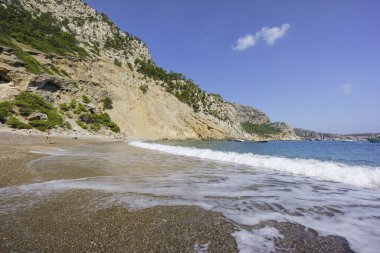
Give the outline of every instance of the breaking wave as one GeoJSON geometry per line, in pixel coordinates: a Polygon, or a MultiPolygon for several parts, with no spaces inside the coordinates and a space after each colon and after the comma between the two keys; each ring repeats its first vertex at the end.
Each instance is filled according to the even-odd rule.
{"type": "Polygon", "coordinates": [[[339,182],[361,187],[380,187],[380,167],[361,166],[311,159],[289,158],[273,156],[259,155],[250,153],[225,152],[206,149],[202,149],[191,147],[184,147],[134,141],[128,144],[136,147],[160,151],[171,154],[212,160],[216,161],[232,163],[250,166],[260,169],[268,169],[282,172],[290,174],[301,175],[327,181],[339,182]]]}

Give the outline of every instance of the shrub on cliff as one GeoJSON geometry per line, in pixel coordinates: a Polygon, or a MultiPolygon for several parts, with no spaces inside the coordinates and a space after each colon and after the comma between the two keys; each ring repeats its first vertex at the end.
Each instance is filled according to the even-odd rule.
{"type": "Polygon", "coordinates": [[[25,9],[16,1],[12,1],[5,6],[0,3],[0,33],[6,37],[12,38],[21,43],[32,46],[34,48],[43,52],[54,53],[61,55],[73,55],[81,57],[84,57],[88,55],[86,51],[79,46],[79,41],[72,34],[62,31],[61,28],[62,24],[49,13],[42,13],[39,15],[33,16],[31,12],[25,9]]]}
{"type": "Polygon", "coordinates": [[[5,123],[7,119],[10,115],[12,115],[13,104],[11,102],[5,101],[4,102],[0,102],[0,123],[5,123]]]}
{"type": "Polygon", "coordinates": [[[82,101],[86,104],[91,103],[91,100],[85,95],[82,96],[82,101]]]}
{"type": "Polygon", "coordinates": [[[116,132],[120,132],[120,128],[118,127],[116,123],[112,122],[110,116],[106,113],[102,113],[98,114],[94,113],[95,114],[87,113],[82,113],[79,118],[82,125],[83,124],[84,125],[89,124],[91,129],[95,131],[99,130],[101,128],[98,126],[102,125],[109,128],[111,131],[116,132]]]}
{"type": "Polygon", "coordinates": [[[114,60],[114,64],[119,67],[122,67],[122,63],[117,59],[115,58],[114,60]]]}
{"type": "Polygon", "coordinates": [[[26,116],[30,115],[31,114],[36,111],[38,111],[42,112],[52,110],[52,106],[51,104],[46,102],[43,98],[35,94],[27,92],[23,92],[16,96],[15,97],[15,105],[19,108],[20,112],[21,115],[26,116]]]}
{"type": "Polygon", "coordinates": [[[51,104],[47,102],[41,97],[35,94],[26,92],[23,92],[16,96],[15,97],[15,101],[14,103],[17,107],[19,111],[22,116],[28,116],[35,112],[39,112],[47,115],[48,119],[46,120],[30,120],[29,123],[32,126],[44,132],[48,128],[53,128],[57,126],[63,126],[63,120],[57,111],[57,109],[51,104]]]}
{"type": "Polygon", "coordinates": [[[148,91],[148,85],[144,84],[143,85],[139,85],[141,86],[139,87],[143,94],[146,94],[148,91]]]}
{"type": "Polygon", "coordinates": [[[106,97],[102,100],[103,106],[105,109],[112,109],[113,107],[113,102],[111,98],[110,97],[106,97]]]}
{"type": "Polygon", "coordinates": [[[184,103],[190,106],[196,112],[202,110],[201,105],[205,106],[206,101],[205,100],[206,96],[205,92],[200,89],[191,79],[187,79],[182,73],[171,72],[167,72],[163,69],[154,65],[150,62],[147,62],[136,58],[135,63],[138,66],[137,71],[153,79],[163,81],[160,86],[164,87],[166,92],[170,93],[175,96],[179,100],[184,103]]]}
{"type": "Polygon", "coordinates": [[[248,122],[243,122],[245,123],[241,123],[242,128],[248,133],[251,134],[256,134],[260,136],[267,137],[271,135],[280,134],[281,132],[281,130],[272,126],[271,126],[268,124],[255,124],[248,122]]]}
{"type": "Polygon", "coordinates": [[[23,122],[22,122],[18,119],[13,116],[9,116],[11,117],[6,121],[6,124],[13,128],[18,129],[30,129],[33,128],[29,125],[23,122]]]}
{"type": "Polygon", "coordinates": [[[87,113],[85,112],[89,112],[88,111],[84,105],[80,103],[77,103],[75,110],[74,108],[74,113],[76,114],[80,114],[84,112],[87,113]]]}
{"type": "Polygon", "coordinates": [[[71,108],[70,107],[67,103],[63,103],[59,105],[61,110],[66,111],[67,111],[71,108]]]}

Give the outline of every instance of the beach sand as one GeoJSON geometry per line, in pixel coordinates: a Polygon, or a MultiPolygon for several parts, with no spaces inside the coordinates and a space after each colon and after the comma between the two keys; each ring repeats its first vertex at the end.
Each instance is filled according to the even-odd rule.
{"type": "MultiPolygon", "coordinates": [[[[236,252],[236,245],[231,235],[235,226],[228,222],[221,214],[207,211],[194,207],[157,207],[131,212],[123,206],[117,205],[99,210],[88,208],[94,198],[99,198],[103,193],[88,191],[70,191],[55,196],[52,200],[42,201],[27,209],[23,209],[1,216],[2,223],[0,227],[0,252],[163,252],[193,252],[196,244],[201,245],[209,243],[208,252],[236,252]]],[[[30,153],[30,150],[46,150],[58,148],[63,148],[68,145],[77,145],[100,141],[99,139],[81,138],[77,140],[61,137],[53,137],[53,144],[45,144],[43,135],[28,136],[26,134],[8,133],[0,133],[0,179],[1,187],[6,187],[37,182],[41,180],[39,176],[27,170],[27,163],[44,155],[30,153]]]]}
{"type": "MultiPolygon", "coordinates": [[[[158,206],[141,210],[131,211],[124,206],[116,203],[102,206],[93,205],[94,200],[105,197],[108,193],[91,190],[71,190],[55,194],[53,198],[44,199],[28,208],[20,208],[0,215],[0,252],[204,252],[201,247],[207,245],[207,252],[237,252],[237,246],[231,234],[241,229],[239,225],[225,218],[221,213],[204,210],[198,207],[188,206],[158,206]]],[[[102,141],[101,139],[81,138],[77,140],[61,137],[57,138],[53,137],[53,144],[43,144],[44,136],[31,136],[23,134],[5,133],[0,133],[0,189],[13,186],[42,182],[37,173],[28,170],[27,163],[32,160],[37,159],[43,155],[30,153],[31,150],[38,150],[64,148],[71,145],[86,144],[102,141]]],[[[297,224],[273,221],[260,224],[254,228],[262,227],[269,225],[278,229],[285,237],[274,240],[278,252],[310,252],[351,252],[346,240],[337,236],[322,237],[315,232],[297,224]]],[[[244,227],[244,229],[251,229],[254,227],[244,227]]]]}

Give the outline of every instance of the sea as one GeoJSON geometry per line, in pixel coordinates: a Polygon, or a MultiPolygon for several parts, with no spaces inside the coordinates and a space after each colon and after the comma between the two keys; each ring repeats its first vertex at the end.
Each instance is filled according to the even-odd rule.
{"type": "Polygon", "coordinates": [[[344,237],[355,252],[372,253],[379,252],[380,246],[380,144],[366,142],[310,141],[270,141],[266,143],[223,141],[168,141],[156,142],[131,141],[127,142],[112,142],[70,147],[51,151],[33,151],[50,155],[29,163],[29,170],[43,175],[44,181],[27,185],[0,189],[0,213],[30,205],[37,201],[61,191],[76,189],[88,189],[110,193],[110,199],[101,201],[100,205],[106,205],[113,202],[122,203],[131,210],[135,210],[164,205],[196,206],[208,210],[220,212],[229,220],[242,227],[231,235],[236,239],[239,252],[272,252],[277,251],[272,239],[283,236],[275,228],[267,227],[263,229],[247,229],[245,225],[254,225],[267,221],[289,222],[296,223],[315,230],[322,236],[333,235],[344,237]],[[23,201],[14,202],[8,199],[24,196],[23,201]]]}

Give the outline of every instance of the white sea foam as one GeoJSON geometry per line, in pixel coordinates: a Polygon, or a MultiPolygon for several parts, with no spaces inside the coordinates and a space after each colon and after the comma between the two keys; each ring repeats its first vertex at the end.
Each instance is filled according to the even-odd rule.
{"type": "Polygon", "coordinates": [[[283,237],[276,228],[266,226],[262,228],[255,230],[250,231],[244,230],[238,231],[233,233],[232,235],[235,239],[237,243],[238,247],[240,253],[249,253],[253,252],[262,253],[266,253],[275,252],[275,247],[273,242],[273,238],[278,237],[283,238],[283,237]]]}
{"type": "Polygon", "coordinates": [[[287,158],[283,157],[260,155],[249,153],[241,153],[216,151],[208,149],[201,149],[189,147],[172,146],[152,143],[134,142],[128,143],[133,146],[148,149],[155,150],[171,154],[200,158],[251,166],[260,169],[267,169],[315,178],[322,180],[344,183],[361,187],[380,187],[380,167],[356,166],[333,162],[322,161],[311,159],[287,158]]]}
{"type": "Polygon", "coordinates": [[[39,154],[52,155],[56,156],[60,155],[64,155],[66,154],[64,149],[56,148],[57,149],[43,150],[31,150],[30,153],[39,154]]]}

